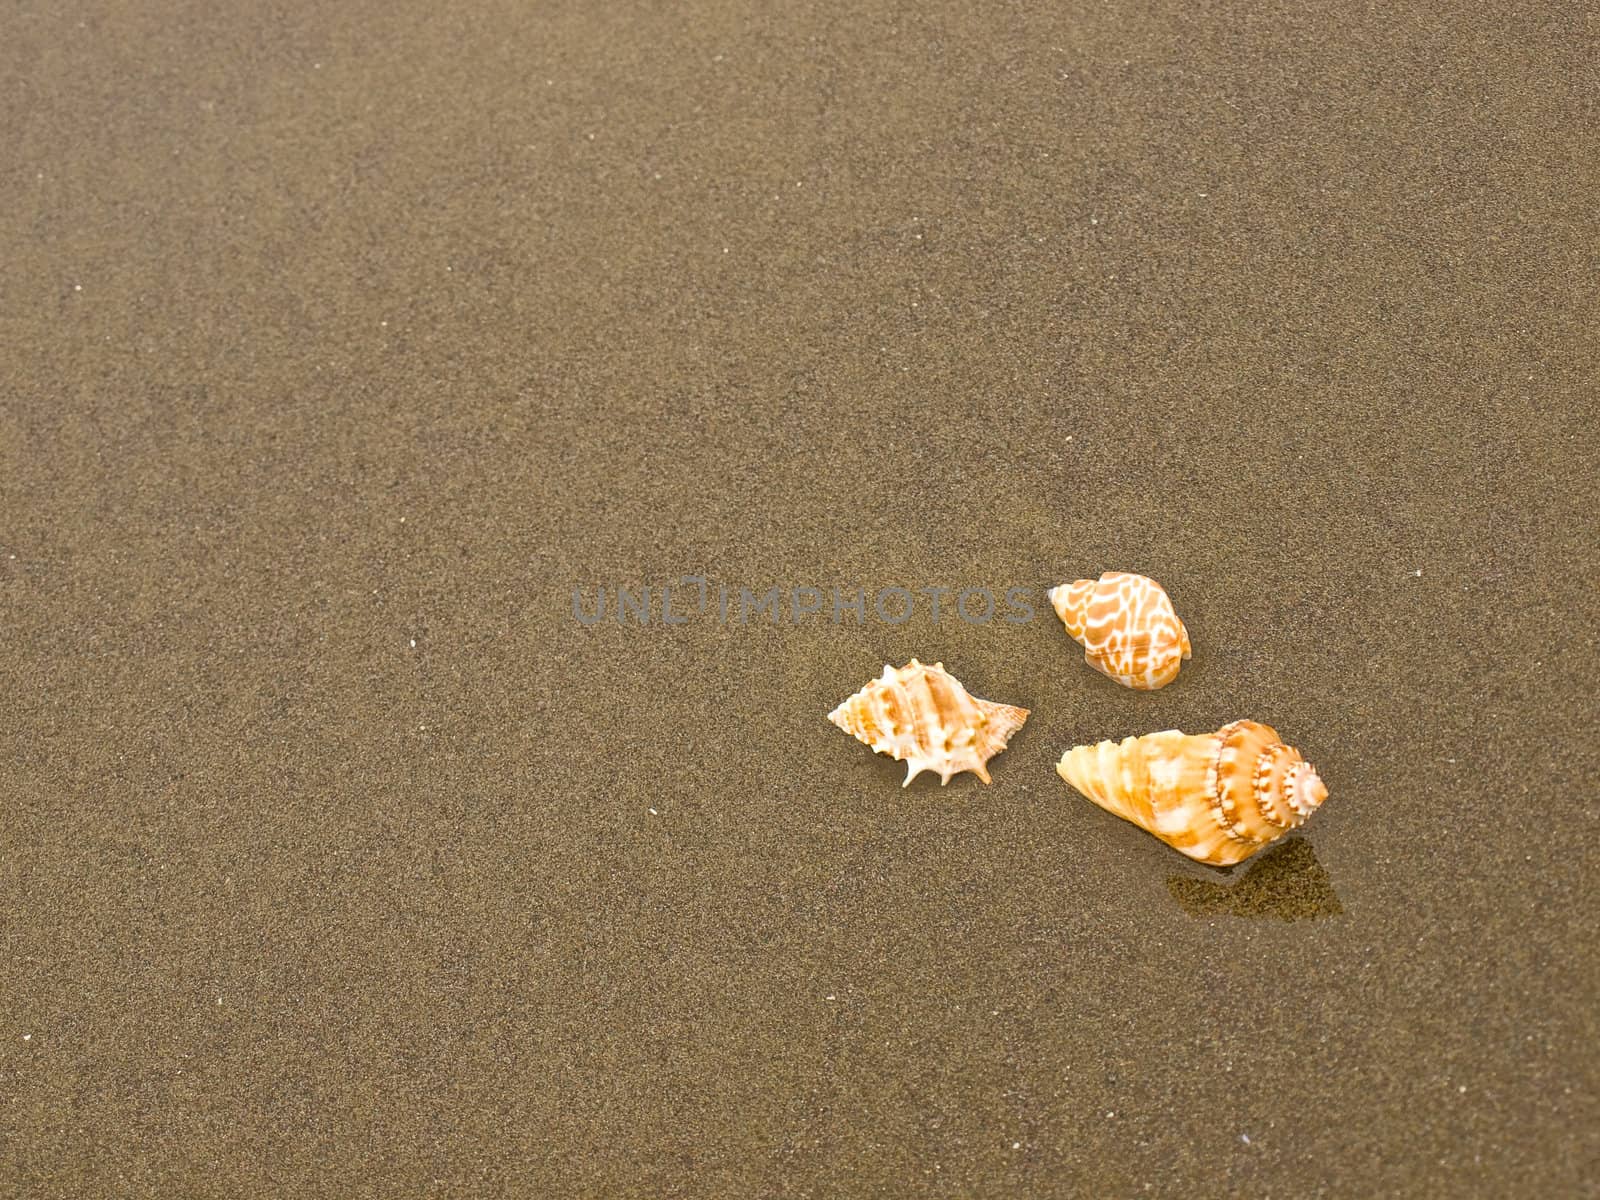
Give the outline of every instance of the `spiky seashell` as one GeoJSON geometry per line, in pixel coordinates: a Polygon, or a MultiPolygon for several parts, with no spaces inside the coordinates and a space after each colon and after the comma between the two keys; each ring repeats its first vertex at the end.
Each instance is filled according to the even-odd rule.
{"type": "Polygon", "coordinates": [[[1136,574],[1108,570],[1096,580],[1080,580],[1049,589],[1046,595],[1071,636],[1085,647],[1085,657],[1091,666],[1125,686],[1142,690],[1156,690],[1176,679],[1182,660],[1190,659],[1191,649],[1187,632],[1164,589],[1155,581],[1136,574]]]}
{"type": "Polygon", "coordinates": [[[1215,866],[1231,866],[1303,823],[1327,797],[1326,787],[1310,764],[1294,749],[1282,744],[1274,728],[1243,719],[1210,734],[1188,736],[1176,730],[1076,747],[1065,753],[1056,769],[1062,778],[1101,807],[1136,824],[1193,859],[1215,866]]]}
{"type": "Polygon", "coordinates": [[[876,751],[909,764],[904,787],[924,769],[939,773],[942,785],[960,771],[973,771],[985,784],[991,782],[985,762],[1005,748],[1010,736],[1024,724],[1029,710],[972,697],[938,662],[931,667],[914,660],[898,670],[886,664],[882,675],[840,704],[827,719],[876,751]]]}

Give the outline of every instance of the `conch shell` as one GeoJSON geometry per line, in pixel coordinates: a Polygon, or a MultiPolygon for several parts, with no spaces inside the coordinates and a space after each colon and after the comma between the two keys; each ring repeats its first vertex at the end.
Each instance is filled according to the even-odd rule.
{"type": "Polygon", "coordinates": [[[1081,580],[1049,589],[1046,595],[1071,636],[1085,647],[1085,657],[1091,666],[1125,686],[1142,690],[1157,690],[1176,679],[1182,660],[1190,659],[1191,647],[1185,627],[1176,615],[1168,595],[1157,582],[1136,574],[1108,571],[1095,580],[1081,580]]]}
{"type": "Polygon", "coordinates": [[[929,667],[913,658],[907,666],[897,670],[886,663],[883,674],[839,705],[827,719],[880,753],[909,764],[904,787],[924,769],[938,772],[943,786],[956,772],[973,771],[986,784],[991,782],[985,762],[1005,748],[1010,736],[1024,724],[1029,710],[972,697],[939,663],[929,667]]]}
{"type": "Polygon", "coordinates": [[[1136,824],[1193,859],[1216,867],[1236,864],[1304,822],[1325,799],[1328,791],[1314,769],[1296,750],[1282,744],[1274,728],[1243,719],[1210,734],[1192,736],[1173,730],[1072,748],[1056,767],[1062,778],[1101,807],[1136,824]]]}

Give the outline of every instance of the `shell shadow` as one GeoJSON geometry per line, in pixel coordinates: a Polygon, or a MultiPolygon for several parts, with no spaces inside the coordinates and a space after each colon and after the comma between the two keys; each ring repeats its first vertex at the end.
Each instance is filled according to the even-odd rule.
{"type": "Polygon", "coordinates": [[[1226,884],[1180,875],[1168,876],[1167,888],[1183,910],[1193,916],[1220,914],[1251,918],[1277,918],[1287,921],[1322,918],[1344,912],[1327,873],[1317,859],[1309,842],[1296,836],[1260,854],[1237,882],[1226,884]]]}

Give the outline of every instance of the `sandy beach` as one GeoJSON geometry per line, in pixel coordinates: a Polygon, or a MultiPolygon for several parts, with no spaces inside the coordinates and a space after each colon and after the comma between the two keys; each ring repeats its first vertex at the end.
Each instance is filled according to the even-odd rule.
{"type": "Polygon", "coordinates": [[[1600,973],[1596,973],[1600,469],[1598,29],[1577,5],[1111,4],[373,4],[233,11],[171,3],[9,8],[0,23],[0,895],[0,1197],[1574,1197],[1594,1194],[1600,1159],[1600,973]],[[1071,790],[1053,767],[1078,742],[1267,721],[1318,766],[1330,799],[1294,837],[1227,872],[1195,864],[1071,790]],[[824,720],[850,692],[911,657],[942,663],[976,695],[1032,710],[991,774],[915,780],[824,720]],[[1114,568],[1160,579],[1189,629],[1195,653],[1171,687],[1139,694],[1094,673],[1042,599],[1044,588],[1114,568]],[[915,607],[895,622],[873,600],[900,587],[915,607]],[[617,618],[619,588],[651,605],[617,618]]]}

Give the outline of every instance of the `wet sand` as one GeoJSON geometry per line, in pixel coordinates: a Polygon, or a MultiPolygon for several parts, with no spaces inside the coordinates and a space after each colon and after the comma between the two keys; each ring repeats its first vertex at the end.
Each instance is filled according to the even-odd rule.
{"type": "Polygon", "coordinates": [[[218,1196],[1580,1196],[1600,1159],[1596,859],[1597,395],[1595,30],[1569,5],[1358,12],[1345,4],[908,6],[872,2],[833,9],[702,5],[598,14],[584,4],[278,6],[248,17],[168,4],[1,15],[0,330],[0,1196],[218,1196]],[[1247,716],[1271,723],[1318,765],[1332,796],[1293,843],[1226,873],[1195,865],[1071,791],[1052,766],[1072,743],[1247,716]],[[716,619],[717,588],[1042,588],[1114,567],[1163,581],[1196,646],[1175,685],[1136,695],[1093,673],[1055,621],[959,620],[716,619]],[[885,664],[940,659],[976,694],[1033,710],[984,784],[914,782],[822,719],[885,664]],[[663,587],[689,574],[711,580],[681,625],[577,621],[571,593],[663,587]]]}

